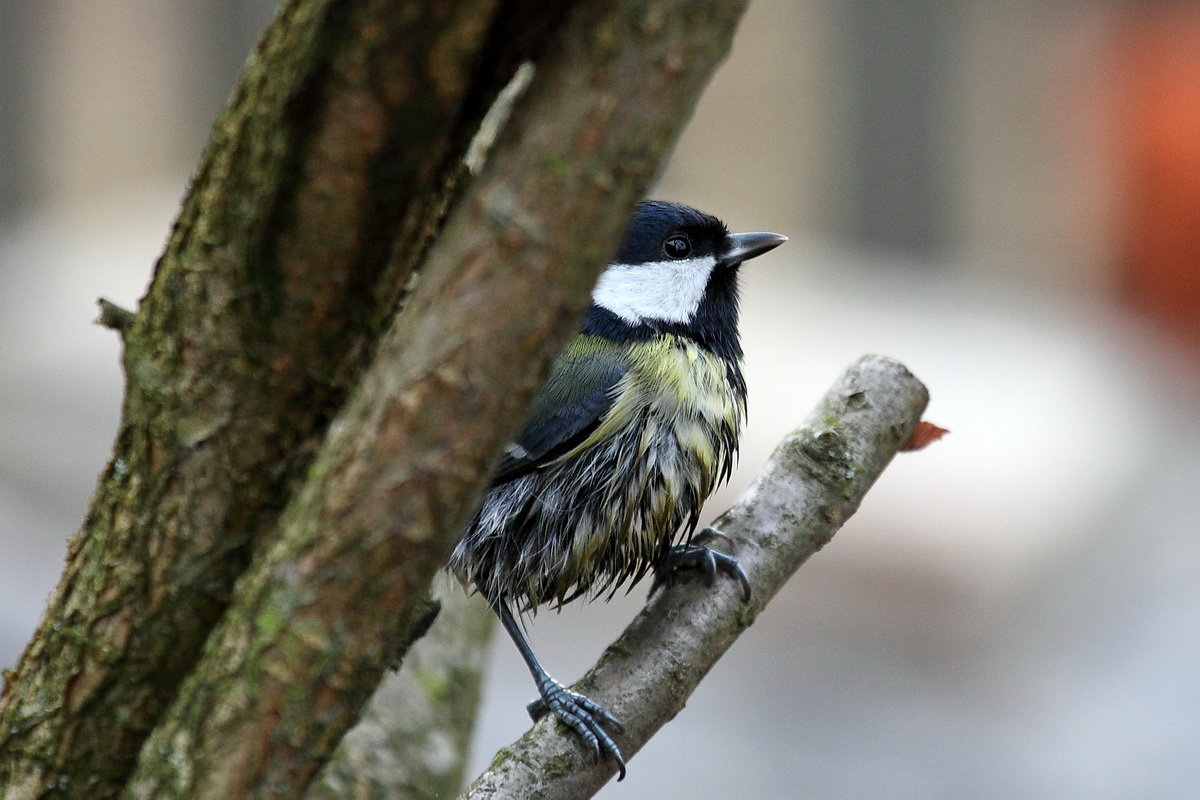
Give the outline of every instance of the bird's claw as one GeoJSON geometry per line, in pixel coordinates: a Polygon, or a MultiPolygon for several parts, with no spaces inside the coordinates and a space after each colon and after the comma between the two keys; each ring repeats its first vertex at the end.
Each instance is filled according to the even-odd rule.
{"type": "Polygon", "coordinates": [[[701,544],[706,541],[718,540],[731,549],[734,549],[734,543],[731,537],[730,537],[714,527],[709,526],[703,529],[692,538],[693,543],[701,544]]]}
{"type": "Polygon", "coordinates": [[[538,686],[541,698],[530,703],[526,708],[534,722],[551,712],[582,739],[597,761],[606,756],[615,762],[619,771],[618,782],[626,776],[626,765],[618,746],[605,729],[604,725],[620,735],[625,729],[614,716],[602,706],[583,695],[569,690],[557,682],[552,680],[538,686]]]}
{"type": "Polygon", "coordinates": [[[708,586],[712,586],[718,569],[739,582],[744,602],[751,598],[751,589],[748,577],[736,558],[698,543],[699,541],[717,539],[731,546],[732,539],[714,528],[709,527],[700,532],[693,542],[676,545],[669,549],[665,557],[654,569],[654,577],[649,593],[651,597],[664,584],[670,582],[678,570],[698,568],[702,570],[708,586]]]}

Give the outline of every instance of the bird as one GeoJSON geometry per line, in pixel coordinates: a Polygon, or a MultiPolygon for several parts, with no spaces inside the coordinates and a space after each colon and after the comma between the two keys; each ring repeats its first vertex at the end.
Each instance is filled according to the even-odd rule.
{"type": "MultiPolygon", "coordinates": [[[[614,260],[600,273],[578,333],[567,342],[534,399],[520,435],[507,446],[481,503],[450,556],[448,571],[485,598],[526,662],[541,697],[528,707],[535,720],[550,711],[583,741],[595,758],[612,758],[623,780],[627,769],[619,747],[608,731],[623,732],[620,723],[605,707],[555,681],[537,659],[518,620],[542,607],[608,595],[654,571],[651,593],[685,568],[702,568],[711,584],[717,569],[737,579],[747,600],[751,585],[735,558],[706,546],[695,532],[703,502],[732,472],[747,405],[738,322],[738,277],[741,264],[782,244],[788,237],[773,233],[730,233],[720,219],[680,203],[647,200],[636,207],[614,260]]],[[[705,529],[708,538],[729,540],[717,531],[705,529]]]]}

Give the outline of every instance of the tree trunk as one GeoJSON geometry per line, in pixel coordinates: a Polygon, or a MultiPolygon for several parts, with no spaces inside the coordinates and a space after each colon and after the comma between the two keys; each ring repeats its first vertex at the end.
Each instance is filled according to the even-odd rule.
{"type": "Polygon", "coordinates": [[[431,631],[411,648],[402,669],[389,674],[379,686],[359,723],[344,737],[335,755],[311,786],[307,800],[446,800],[460,792],[480,697],[489,638],[495,626],[494,615],[479,595],[468,595],[458,584],[447,581],[446,590],[437,594],[442,609],[431,631]]]}
{"type": "Polygon", "coordinates": [[[0,793],[7,797],[113,798],[127,786],[127,797],[297,797],[355,718],[383,672],[429,620],[426,588],[489,476],[494,459],[585,301],[588,288],[614,248],[629,211],[646,190],[714,65],[727,49],[742,2],[666,0],[598,2],[335,0],[289,0],[265,34],[215,130],[138,314],[107,313],[125,339],[126,398],[117,441],[43,621],[0,696],[0,793]],[[523,61],[533,61],[536,72],[477,182],[461,168],[463,157],[493,99],[523,61]]]}

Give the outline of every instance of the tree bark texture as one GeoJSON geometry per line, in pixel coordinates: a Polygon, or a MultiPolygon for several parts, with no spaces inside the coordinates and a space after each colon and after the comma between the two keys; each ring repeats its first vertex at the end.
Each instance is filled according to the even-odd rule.
{"type": "Polygon", "coordinates": [[[621,2],[577,5],[544,56],[479,176],[457,202],[424,265],[419,282],[317,455],[306,480],[280,519],[280,533],[239,582],[230,608],[207,641],[202,659],[146,743],[123,798],[179,798],[302,797],[315,773],[356,719],[387,666],[424,629],[427,588],[478,501],[503,447],[565,338],[574,330],[598,271],[610,258],[633,205],[643,195],[719,56],[727,49],[739,11],[725,2],[621,2]]]}
{"type": "Polygon", "coordinates": [[[291,0],[267,30],[217,125],[139,313],[122,326],[127,393],[113,457],[96,490],[83,526],[71,542],[66,569],[39,629],[0,697],[0,790],[7,797],[111,797],[229,601],[232,586],[263,533],[272,529],[378,336],[382,321],[392,315],[452,192],[465,148],[491,100],[520,61],[532,55],[530,38],[510,35],[514,24],[545,32],[538,19],[556,17],[540,3],[475,0],[444,4],[374,0],[291,0]]]}
{"type": "Polygon", "coordinates": [[[379,686],[358,724],[344,737],[335,754],[310,787],[307,800],[442,800],[456,796],[463,784],[465,766],[482,687],[488,642],[495,626],[494,615],[479,595],[468,595],[457,583],[446,582],[445,590],[436,593],[442,608],[430,632],[411,647],[402,668],[389,674],[379,686]]]}
{"type": "Polygon", "coordinates": [[[509,1],[291,0],[267,31],[220,120],[140,311],[122,325],[127,392],[116,444],[43,622],[0,697],[0,792],[7,798],[114,797],[141,753],[127,797],[299,797],[391,662],[429,619],[426,589],[487,480],[496,455],[583,306],[587,291],[730,40],[743,3],[671,0],[563,4],[509,1]],[[476,184],[462,182],[461,157],[492,99],[524,59],[537,64],[535,75],[476,184]]]}
{"type": "MultiPolygon", "coordinates": [[[[678,713],[705,674],[806,559],[826,544],[857,508],[864,495],[913,430],[929,399],[925,387],[899,363],[877,356],[865,356],[845,372],[803,424],[779,446],[756,481],[736,505],[717,520],[714,526],[733,539],[735,553],[753,585],[751,599],[744,603],[736,582],[719,575],[710,589],[703,580],[682,580],[659,591],[615,642],[606,649],[596,666],[573,687],[607,707],[624,724],[624,732],[615,737],[627,758],[637,752],[654,733],[678,713]]],[[[596,762],[551,716],[537,723],[522,739],[498,753],[491,766],[462,797],[468,800],[542,800],[591,797],[616,773],[610,760],[596,762]]]]}

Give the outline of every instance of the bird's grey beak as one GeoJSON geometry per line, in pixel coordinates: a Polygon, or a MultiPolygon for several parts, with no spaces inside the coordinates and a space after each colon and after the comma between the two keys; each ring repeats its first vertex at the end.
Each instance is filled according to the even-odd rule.
{"type": "Polygon", "coordinates": [[[738,263],[763,254],[788,241],[788,237],[780,234],[760,232],[730,234],[726,237],[724,250],[720,255],[721,261],[726,264],[738,263]]]}

